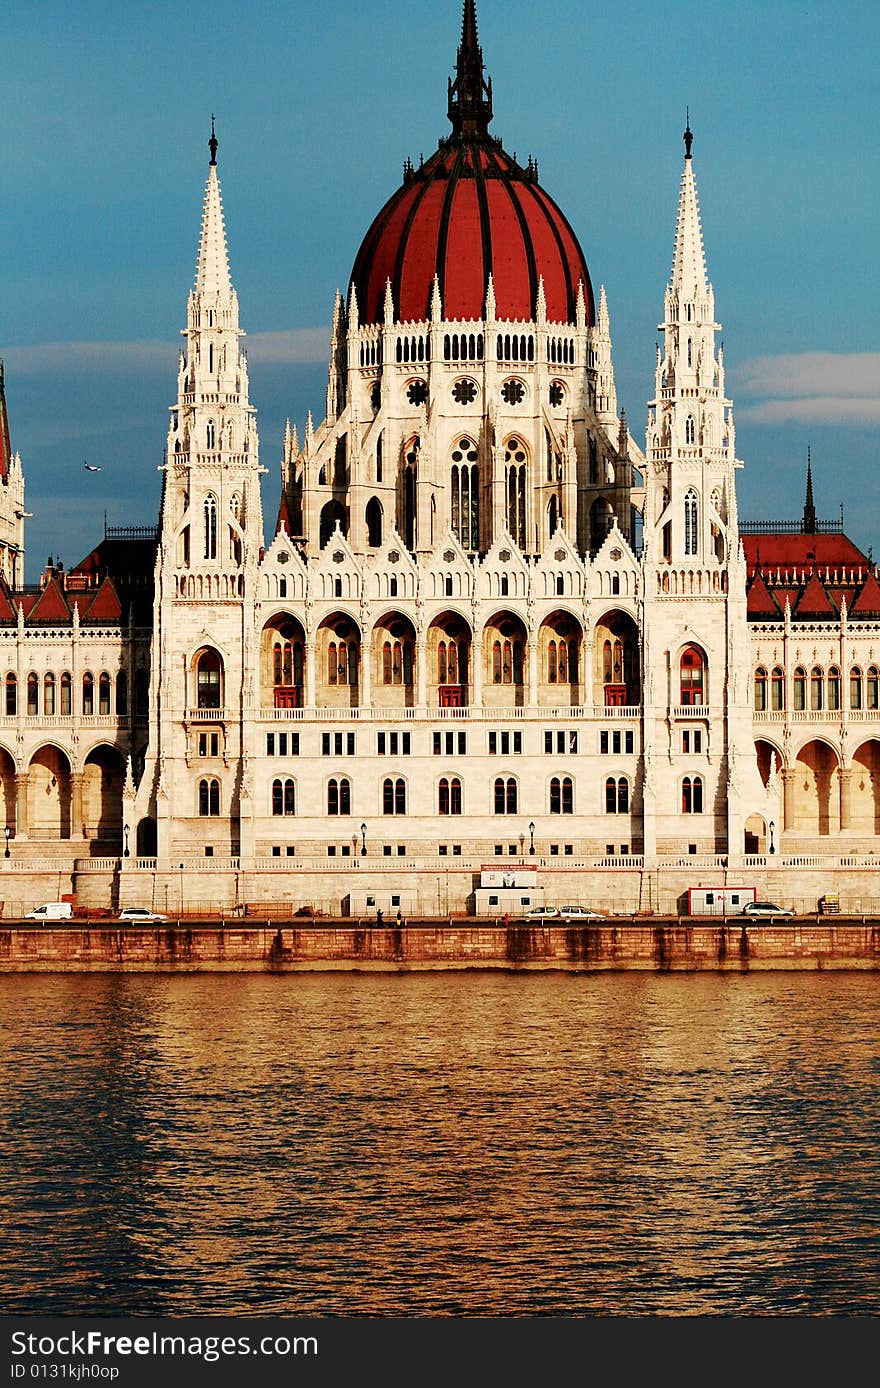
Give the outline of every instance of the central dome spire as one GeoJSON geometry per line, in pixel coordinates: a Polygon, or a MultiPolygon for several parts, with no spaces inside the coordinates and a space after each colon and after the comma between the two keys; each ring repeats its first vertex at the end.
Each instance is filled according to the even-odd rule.
{"type": "Polygon", "coordinates": [[[456,137],[470,139],[486,136],[492,117],[492,79],[484,79],[482,54],[478,39],[476,11],[476,0],[464,0],[461,43],[458,49],[456,78],[448,81],[448,115],[456,137]]]}

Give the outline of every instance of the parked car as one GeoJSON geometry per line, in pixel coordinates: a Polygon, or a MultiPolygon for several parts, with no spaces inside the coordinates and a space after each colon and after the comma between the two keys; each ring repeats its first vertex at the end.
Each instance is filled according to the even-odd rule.
{"type": "Polygon", "coordinates": [[[605,917],[601,914],[587,907],[576,905],[563,905],[558,908],[558,916],[566,921],[587,923],[604,921],[605,917]]]}
{"type": "Polygon", "coordinates": [[[167,916],[153,911],[145,907],[130,906],[123,909],[118,918],[118,922],[139,923],[159,923],[167,921],[167,916]]]}
{"type": "Polygon", "coordinates": [[[528,922],[542,921],[558,917],[558,911],[555,906],[547,905],[540,905],[531,908],[523,915],[522,919],[528,922]]]}
{"type": "Polygon", "coordinates": [[[742,909],[742,914],[748,916],[773,917],[791,917],[795,914],[789,909],[782,908],[775,904],[763,901],[753,901],[745,904],[742,909]]]}

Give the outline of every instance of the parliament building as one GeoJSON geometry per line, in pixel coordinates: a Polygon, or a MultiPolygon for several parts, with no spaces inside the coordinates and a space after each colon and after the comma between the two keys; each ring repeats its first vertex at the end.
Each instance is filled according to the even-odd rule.
{"type": "Polygon", "coordinates": [[[880,838],[880,587],[874,565],[836,525],[817,520],[808,467],[802,518],[763,526],[738,515],[736,432],[703,240],[690,129],[686,129],[676,217],[670,172],[671,279],[657,290],[661,334],[644,431],[636,438],[615,395],[611,306],[593,281],[575,231],[529,161],[522,167],[490,131],[494,102],[478,39],[475,0],[465,0],[445,133],[431,157],[412,165],[364,235],[345,290],[333,303],[324,419],[284,433],[279,514],[264,519],[259,435],[226,236],[213,129],[196,265],[170,413],[157,526],[111,528],[73,569],[49,562],[37,586],[24,584],[24,473],[14,443],[14,380],[0,378],[0,786],[4,829],[0,890],[6,914],[70,892],[83,905],[234,912],[269,903],[352,916],[394,903],[428,915],[473,911],[481,881],[530,886],[540,897],[615,911],[675,910],[688,886],[740,882],[785,904],[838,890],[844,903],[869,909],[880,838]]]}

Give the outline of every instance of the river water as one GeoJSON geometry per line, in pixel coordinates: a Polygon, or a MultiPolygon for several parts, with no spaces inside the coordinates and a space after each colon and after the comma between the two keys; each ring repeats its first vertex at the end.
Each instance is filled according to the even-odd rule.
{"type": "Polygon", "coordinates": [[[880,1310],[880,1048],[877,974],[519,974],[491,973],[232,975],[0,975],[0,1294],[7,1313],[102,1315],[490,1315],[879,1314],[880,1310]]]}

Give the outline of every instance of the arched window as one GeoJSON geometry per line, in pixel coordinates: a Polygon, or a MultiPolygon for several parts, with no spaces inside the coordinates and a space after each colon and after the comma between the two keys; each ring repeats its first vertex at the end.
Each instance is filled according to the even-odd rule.
{"type": "Polygon", "coordinates": [[[827,705],[830,710],[839,710],[841,702],[841,685],[840,672],[837,667],[831,667],[828,672],[827,685],[827,705]]]}
{"type": "Polygon", "coordinates": [[[793,689],[793,695],[794,709],[798,711],[803,711],[806,707],[806,671],[801,667],[797,667],[794,672],[793,689]]]}
{"type": "Polygon", "coordinates": [[[70,673],[66,671],[62,673],[60,681],[60,714],[63,716],[70,716],[72,712],[72,681],[70,673]]]}
{"type": "Polygon", "coordinates": [[[199,783],[199,813],[200,817],[219,816],[220,810],[220,782],[215,778],[202,778],[199,783]]]}
{"type": "Polygon", "coordinates": [[[521,641],[506,638],[502,640],[496,640],[493,645],[493,682],[505,684],[513,683],[518,684],[522,683],[523,675],[523,654],[521,641]]]}
{"type": "Polygon", "coordinates": [[[779,711],[784,710],[785,704],[785,684],[783,671],[780,667],[775,667],[772,672],[771,679],[771,708],[775,711],[779,711]]]}
{"type": "Polygon", "coordinates": [[[525,445],[517,438],[512,438],[505,444],[505,475],[506,521],[509,534],[522,550],[526,547],[526,455],[525,445]]]}
{"type": "Polygon", "coordinates": [[[680,665],[680,705],[701,705],[705,702],[704,677],[704,663],[702,653],[692,646],[685,649],[682,655],[680,665]]]}
{"type": "Polygon", "coordinates": [[[759,667],[755,672],[754,681],[754,707],[757,712],[764,712],[767,708],[767,672],[763,667],[759,667]]]}
{"type": "Polygon", "coordinates": [[[219,709],[221,705],[221,672],[222,668],[220,658],[216,651],[206,650],[199,655],[196,670],[197,708],[202,709],[219,709]]]}
{"type": "Polygon", "coordinates": [[[351,811],[351,798],[350,783],[348,779],[344,778],[331,778],[328,783],[327,804],[328,815],[349,815],[351,811]]]}
{"type": "Polygon", "coordinates": [[[437,660],[438,678],[438,684],[443,685],[447,684],[456,685],[460,683],[460,673],[464,667],[465,656],[463,651],[459,651],[458,645],[455,641],[443,639],[438,644],[437,660]]]}
{"type": "Polygon", "coordinates": [[[438,811],[440,815],[460,815],[462,811],[461,781],[457,778],[448,779],[444,777],[440,780],[438,790],[438,811]]]}
{"type": "Polygon", "coordinates": [[[703,782],[701,776],[685,776],[682,782],[682,812],[688,814],[697,814],[703,812],[703,782]]]}
{"type": "Polygon", "coordinates": [[[862,706],[862,673],[859,667],[853,667],[850,672],[850,692],[849,696],[851,709],[860,709],[862,706]]]}
{"type": "Polygon", "coordinates": [[[127,675],[125,671],[119,671],[116,678],[115,701],[115,711],[118,716],[126,716],[128,711],[128,694],[127,675]]]}
{"type": "Polygon", "coordinates": [[[550,640],[548,647],[548,683],[556,683],[558,674],[557,651],[557,645],[555,640],[550,640]]]}
{"type": "Polygon", "coordinates": [[[573,783],[570,777],[553,777],[550,783],[550,814],[573,814],[573,783]]]}
{"type": "Polygon", "coordinates": [[[605,784],[605,809],[608,814],[629,813],[629,781],[624,777],[616,778],[612,776],[607,778],[605,784]]]}
{"type": "Polygon", "coordinates": [[[277,816],[291,816],[295,814],[295,782],[290,778],[276,778],[272,785],[272,815],[277,816]]]}
{"type": "Polygon", "coordinates": [[[494,783],[494,814],[513,814],[517,813],[518,796],[517,791],[517,784],[514,778],[497,777],[494,783]]]}
{"type": "Polygon", "coordinates": [[[215,425],[213,420],[208,420],[206,428],[206,440],[208,450],[213,450],[216,445],[216,434],[215,425]]]}
{"type": "Polygon", "coordinates": [[[32,672],[28,674],[27,683],[27,716],[36,716],[39,711],[39,679],[36,673],[32,672]]]}
{"type": "MultiPolygon", "coordinates": [[[[367,542],[370,547],[376,548],[382,545],[382,505],[374,496],[368,503],[366,507],[365,517],[367,529],[367,542]]],[[[376,466],[381,467],[380,463],[376,466]]]]}
{"type": "Polygon", "coordinates": [[[693,416],[689,415],[686,420],[685,429],[685,443],[692,446],[695,442],[695,421],[693,416]]]}
{"type": "Polygon", "coordinates": [[[872,665],[867,671],[866,692],[867,696],[866,701],[867,708],[872,709],[877,709],[880,705],[880,672],[877,667],[872,665]]]}
{"type": "Polygon", "coordinates": [[[810,707],[811,711],[820,711],[823,707],[823,673],[820,667],[812,667],[810,679],[810,707]]]}
{"type": "Polygon", "coordinates": [[[204,519],[204,559],[216,559],[217,553],[217,504],[216,497],[212,494],[208,494],[205,498],[203,507],[204,519]]]}
{"type": "Polygon", "coordinates": [[[82,680],[82,715],[87,716],[93,715],[94,710],[94,680],[92,674],[88,671],[84,673],[82,680]]]}
{"type": "Polygon", "coordinates": [[[406,813],[406,787],[403,779],[387,777],[383,782],[383,815],[402,815],[406,813]]]}
{"type": "Polygon", "coordinates": [[[7,716],[14,716],[17,712],[17,676],[13,673],[8,673],[6,679],[6,694],[5,707],[7,716]]]}
{"type": "Polygon", "coordinates": [[[698,551],[697,542],[698,533],[697,526],[697,493],[691,488],[685,493],[684,502],[684,555],[696,555],[698,551]]]}
{"type": "Polygon", "coordinates": [[[456,442],[452,452],[452,463],[450,476],[451,520],[452,531],[464,549],[473,551],[479,549],[479,479],[478,456],[476,445],[469,438],[463,437],[456,442]]]}
{"type": "Polygon", "coordinates": [[[111,681],[109,673],[103,671],[99,677],[99,714],[104,715],[109,715],[111,708],[111,699],[110,695],[111,687],[111,681]]]}
{"type": "Polygon", "coordinates": [[[44,676],[43,687],[43,713],[47,715],[54,715],[55,711],[55,677],[53,673],[49,672],[44,676]]]}

